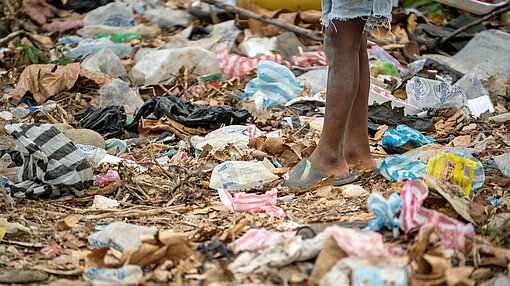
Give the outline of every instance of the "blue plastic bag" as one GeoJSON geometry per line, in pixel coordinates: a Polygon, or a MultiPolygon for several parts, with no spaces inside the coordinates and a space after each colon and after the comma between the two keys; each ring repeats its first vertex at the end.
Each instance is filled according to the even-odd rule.
{"type": "Polygon", "coordinates": [[[267,61],[263,60],[258,64],[257,73],[258,77],[253,79],[246,85],[243,99],[247,99],[254,100],[257,108],[264,109],[268,106],[273,105],[279,105],[283,106],[285,103],[302,94],[303,88],[299,83],[293,73],[289,69],[282,65],[271,61],[267,61]]]}
{"type": "Polygon", "coordinates": [[[386,148],[396,147],[400,147],[409,142],[413,143],[414,145],[418,147],[429,144],[436,141],[433,139],[428,137],[421,134],[420,132],[405,125],[399,125],[394,129],[385,131],[384,136],[382,141],[382,145],[386,148]]]}

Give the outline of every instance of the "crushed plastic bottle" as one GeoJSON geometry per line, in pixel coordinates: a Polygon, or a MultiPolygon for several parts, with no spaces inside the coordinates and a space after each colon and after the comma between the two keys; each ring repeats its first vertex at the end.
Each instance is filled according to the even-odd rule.
{"type": "Polygon", "coordinates": [[[91,105],[98,107],[107,107],[115,105],[119,105],[124,107],[127,113],[133,113],[143,105],[143,100],[132,90],[128,84],[123,81],[119,79],[115,79],[102,87],[99,91],[100,96],[93,101],[91,105]]]}

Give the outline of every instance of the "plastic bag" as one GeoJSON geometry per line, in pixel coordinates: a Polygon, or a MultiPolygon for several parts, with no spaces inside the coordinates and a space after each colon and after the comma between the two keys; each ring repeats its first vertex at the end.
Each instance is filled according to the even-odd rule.
{"type": "Polygon", "coordinates": [[[466,46],[451,58],[461,63],[469,70],[473,70],[479,78],[484,79],[496,73],[500,73],[505,78],[510,77],[510,34],[494,29],[483,31],[477,34],[474,38],[470,40],[466,46]]]}
{"type": "Polygon", "coordinates": [[[227,161],[215,167],[211,175],[210,188],[217,189],[226,189],[230,191],[247,191],[253,189],[259,189],[263,187],[265,183],[266,183],[276,180],[278,177],[270,172],[264,165],[262,162],[231,161],[227,161]]]}
{"type": "Polygon", "coordinates": [[[475,169],[477,164],[473,161],[457,156],[441,152],[437,152],[435,157],[429,159],[427,164],[426,173],[442,180],[449,181],[460,186],[469,197],[471,189],[475,169]]]}
{"type": "Polygon", "coordinates": [[[92,285],[97,286],[106,286],[129,285],[138,285],[143,276],[143,272],[141,267],[137,265],[128,265],[118,268],[101,268],[93,267],[86,269],[83,273],[83,278],[88,281],[92,282],[92,285]]]}
{"type": "Polygon", "coordinates": [[[135,26],[134,14],[131,7],[124,3],[118,2],[114,2],[101,7],[95,9],[91,11],[85,16],[84,21],[84,26],[97,25],[102,25],[124,27],[130,27],[135,26]]]}
{"type": "Polygon", "coordinates": [[[102,38],[94,40],[87,40],[81,41],[77,47],[64,54],[72,60],[74,60],[80,57],[85,57],[89,55],[97,53],[106,48],[110,49],[114,53],[120,58],[123,58],[128,55],[131,51],[131,45],[127,43],[128,44],[120,44],[111,42],[108,38],[102,38]]]}
{"type": "Polygon", "coordinates": [[[251,115],[247,110],[237,110],[229,106],[215,106],[195,105],[189,102],[186,102],[179,98],[174,96],[163,97],[157,96],[151,98],[146,101],[137,113],[133,121],[128,128],[134,131],[138,131],[138,126],[140,118],[159,119],[164,115],[180,123],[190,127],[212,127],[218,128],[224,125],[230,125],[244,123],[251,115]]]}
{"type": "Polygon", "coordinates": [[[101,247],[106,246],[122,251],[127,248],[137,250],[142,244],[140,237],[142,235],[155,235],[158,229],[154,226],[150,227],[139,226],[118,221],[111,223],[99,231],[94,233],[87,238],[92,247],[101,247]]]}
{"type": "Polygon", "coordinates": [[[381,286],[407,286],[407,273],[405,267],[405,263],[400,259],[396,257],[377,258],[377,259],[361,257],[347,257],[341,259],[331,268],[329,272],[324,275],[320,282],[320,286],[360,286],[364,285],[381,286]]]}
{"type": "Polygon", "coordinates": [[[254,251],[259,249],[263,249],[277,242],[278,241],[287,239],[295,236],[297,231],[285,232],[276,232],[268,231],[264,229],[250,229],[240,238],[236,240],[233,244],[236,251],[254,251]]]}
{"type": "Polygon", "coordinates": [[[470,223],[464,223],[433,210],[422,207],[423,201],[428,197],[428,186],[421,180],[407,180],[404,185],[400,196],[403,202],[402,210],[399,219],[399,225],[402,230],[406,232],[413,228],[421,225],[421,230],[431,227],[435,228],[435,232],[441,240],[439,245],[444,249],[448,249],[455,248],[464,251],[468,251],[471,247],[475,234],[473,225],[470,223]]]}
{"type": "Polygon", "coordinates": [[[21,182],[9,185],[14,196],[24,198],[54,197],[59,196],[66,192],[72,191],[76,196],[83,196],[85,191],[93,184],[93,172],[88,162],[82,154],[68,138],[56,128],[49,124],[9,124],[4,127],[14,138],[19,144],[27,148],[29,155],[25,159],[18,176],[21,182]]]}
{"type": "Polygon", "coordinates": [[[328,69],[316,69],[307,72],[303,74],[297,78],[301,85],[304,86],[309,86],[311,89],[311,94],[315,94],[324,90],[326,90],[327,86],[328,69]]]}
{"type": "Polygon", "coordinates": [[[394,155],[386,157],[380,161],[380,170],[381,174],[388,179],[392,179],[397,181],[401,181],[407,179],[417,179],[421,178],[420,173],[425,173],[426,169],[426,165],[429,159],[435,156],[436,152],[443,152],[464,158],[476,162],[476,166],[474,170],[473,180],[471,190],[474,190],[482,187],[485,181],[485,172],[482,164],[472,154],[477,150],[463,147],[440,147],[439,145],[433,146],[430,144],[407,152],[401,155],[394,155]]]}
{"type": "Polygon", "coordinates": [[[433,139],[423,135],[418,131],[411,128],[405,125],[399,125],[394,129],[385,131],[382,142],[382,145],[386,148],[399,147],[409,142],[414,145],[412,146],[418,147],[429,144],[436,141],[433,139]]]}
{"type": "Polygon", "coordinates": [[[399,71],[397,72],[402,76],[406,75],[409,72],[401,66],[400,62],[388,53],[381,47],[377,45],[375,45],[369,50],[369,54],[373,56],[377,59],[379,60],[383,60],[388,63],[394,66],[395,69],[399,71]]]}
{"type": "Polygon", "coordinates": [[[262,195],[239,193],[232,197],[228,190],[224,189],[218,189],[218,193],[221,201],[225,207],[234,212],[243,212],[262,213],[266,213],[270,216],[274,217],[283,218],[286,216],[283,210],[276,206],[277,189],[273,189],[269,191],[262,195]]]}
{"type": "Polygon", "coordinates": [[[495,163],[505,177],[510,177],[510,153],[507,153],[505,154],[493,157],[495,163]]]}
{"type": "Polygon", "coordinates": [[[237,55],[229,55],[229,41],[224,41],[217,44],[216,48],[216,53],[217,59],[219,63],[221,71],[225,79],[229,80],[235,77],[241,77],[246,74],[253,69],[262,61],[272,61],[278,63],[283,63],[283,57],[279,54],[261,56],[261,57],[254,59],[249,58],[237,55]]]}
{"type": "Polygon", "coordinates": [[[73,10],[79,13],[84,13],[105,5],[109,3],[115,1],[113,0],[70,0],[66,1],[58,0],[47,0],[48,3],[60,9],[73,10]]]}
{"type": "Polygon", "coordinates": [[[265,60],[259,62],[257,69],[257,78],[252,79],[245,87],[245,92],[243,95],[243,99],[248,99],[255,100],[257,108],[264,109],[268,106],[273,105],[283,105],[290,100],[302,94],[303,88],[299,83],[293,73],[289,69],[284,66],[274,62],[265,60]]]}
{"type": "Polygon", "coordinates": [[[186,27],[190,25],[190,24],[197,19],[194,16],[183,10],[175,10],[168,8],[159,8],[155,9],[152,9],[145,11],[144,18],[164,29],[168,29],[174,26],[178,25],[186,27]]]}
{"type": "Polygon", "coordinates": [[[99,91],[100,96],[93,101],[92,101],[91,105],[98,107],[123,106],[127,113],[134,113],[137,109],[141,108],[144,102],[131,88],[130,86],[123,81],[119,79],[115,79],[102,87],[99,91]]]}
{"type": "Polygon", "coordinates": [[[392,193],[387,201],[381,194],[377,193],[372,193],[367,200],[367,204],[370,209],[376,216],[376,218],[370,221],[368,226],[364,230],[376,231],[380,231],[383,227],[383,226],[390,230],[392,230],[395,238],[398,234],[398,229],[399,223],[398,218],[395,218],[395,215],[401,211],[402,205],[402,200],[397,193],[392,193]]]}
{"type": "Polygon", "coordinates": [[[395,67],[395,66],[388,62],[382,59],[381,59],[374,61],[372,69],[374,69],[374,75],[376,78],[380,75],[388,75],[394,77],[399,77],[399,75],[398,71],[395,67]]]}
{"type": "Polygon", "coordinates": [[[124,134],[124,125],[126,121],[126,115],[123,107],[117,106],[111,106],[104,108],[99,108],[91,106],[81,110],[74,114],[75,119],[79,121],[82,127],[93,130],[103,135],[108,134],[107,138],[118,138],[124,134]]]}
{"type": "Polygon", "coordinates": [[[451,86],[444,82],[426,79],[416,76],[409,80],[406,86],[406,91],[408,96],[407,101],[410,104],[422,108],[453,108],[465,105],[466,100],[466,96],[463,90],[460,86],[451,86]]]}
{"type": "Polygon", "coordinates": [[[152,84],[156,84],[171,77],[179,72],[179,69],[183,66],[187,68],[196,76],[220,73],[220,68],[215,54],[202,48],[194,47],[179,48],[160,50],[156,50],[148,53],[136,63],[132,70],[133,84],[142,84],[147,85],[152,84]]]}
{"type": "Polygon", "coordinates": [[[265,55],[272,55],[273,53],[272,51],[277,49],[277,38],[275,37],[269,38],[265,37],[263,38],[254,36],[246,30],[245,33],[245,38],[238,46],[241,51],[249,58],[253,58],[265,55]]]}
{"type": "Polygon", "coordinates": [[[124,66],[118,56],[108,48],[104,48],[99,52],[85,58],[85,59],[81,64],[82,68],[90,71],[97,72],[102,72],[107,74],[115,78],[121,77],[123,78],[127,78],[127,72],[124,66]]]}
{"type": "Polygon", "coordinates": [[[78,144],[76,144],[76,146],[87,160],[94,165],[98,165],[99,163],[104,157],[107,153],[104,149],[94,146],[78,144]]]}

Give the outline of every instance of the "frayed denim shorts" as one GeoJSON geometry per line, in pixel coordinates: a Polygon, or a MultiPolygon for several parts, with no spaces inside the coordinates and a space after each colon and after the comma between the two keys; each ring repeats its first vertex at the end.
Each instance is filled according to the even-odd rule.
{"type": "Polygon", "coordinates": [[[366,21],[365,30],[370,31],[372,28],[381,26],[390,29],[392,4],[392,0],[321,0],[322,4],[322,17],[321,22],[323,26],[327,28],[332,21],[335,20],[345,21],[356,18],[361,18],[366,21]]]}

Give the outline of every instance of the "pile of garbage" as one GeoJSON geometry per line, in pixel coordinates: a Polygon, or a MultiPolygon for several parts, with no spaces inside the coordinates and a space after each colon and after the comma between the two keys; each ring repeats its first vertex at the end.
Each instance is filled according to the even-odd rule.
{"type": "Polygon", "coordinates": [[[337,187],[326,180],[307,190],[291,189],[278,183],[283,175],[315,149],[321,136],[325,110],[328,64],[323,50],[320,1],[106,0],[4,0],[0,20],[0,81],[2,92],[0,111],[0,284],[95,285],[237,284],[402,285],[510,285],[510,50],[510,5],[503,0],[431,1],[394,1],[391,31],[381,27],[371,31],[368,38],[370,73],[368,128],[371,150],[380,172],[367,174],[355,183],[337,187]]]}

